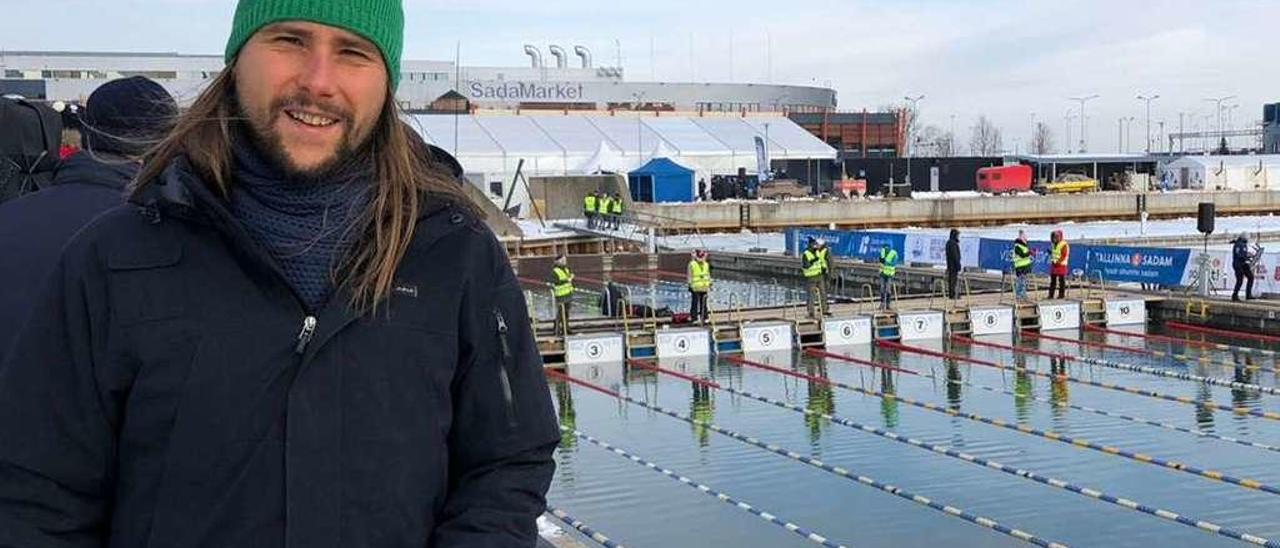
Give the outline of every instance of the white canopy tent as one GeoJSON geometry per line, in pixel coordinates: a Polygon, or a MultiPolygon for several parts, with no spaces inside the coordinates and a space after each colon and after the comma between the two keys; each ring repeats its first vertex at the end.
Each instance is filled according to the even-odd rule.
{"type": "Polygon", "coordinates": [[[664,157],[695,170],[697,179],[710,179],[712,175],[733,174],[740,168],[756,174],[755,136],[766,138],[771,159],[835,160],[837,151],[784,116],[687,116],[679,115],[631,116],[602,113],[578,114],[539,113],[535,114],[412,115],[408,121],[427,141],[456,156],[470,180],[483,188],[492,200],[500,204],[510,192],[512,205],[528,202],[524,187],[510,188],[518,163],[524,159],[524,176],[582,175],[602,171],[627,172],[656,157],[664,157]]]}
{"type": "Polygon", "coordinates": [[[1185,156],[1164,166],[1162,172],[1163,178],[1171,182],[1173,187],[1180,188],[1218,190],[1251,190],[1275,188],[1280,185],[1280,155],[1253,155],[1231,156],[1217,155],[1215,156],[1185,156]]]}

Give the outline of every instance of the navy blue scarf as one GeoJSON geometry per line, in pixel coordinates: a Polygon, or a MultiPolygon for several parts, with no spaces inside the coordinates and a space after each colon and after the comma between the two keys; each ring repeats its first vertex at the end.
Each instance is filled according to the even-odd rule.
{"type": "Polygon", "coordinates": [[[346,166],[317,180],[297,180],[287,178],[284,171],[257,149],[252,140],[240,133],[233,146],[235,161],[235,178],[230,195],[230,210],[256,242],[275,259],[290,286],[312,312],[322,308],[333,294],[337,269],[360,237],[356,223],[366,208],[370,195],[372,169],[370,161],[346,166]]]}

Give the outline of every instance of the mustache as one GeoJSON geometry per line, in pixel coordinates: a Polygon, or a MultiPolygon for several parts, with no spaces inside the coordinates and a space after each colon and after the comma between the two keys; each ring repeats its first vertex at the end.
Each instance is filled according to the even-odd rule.
{"type": "Polygon", "coordinates": [[[331,103],[319,101],[304,93],[296,93],[291,95],[278,98],[272,101],[269,108],[272,114],[283,114],[285,110],[303,110],[335,119],[339,121],[347,121],[351,119],[351,112],[339,105],[331,103]]]}

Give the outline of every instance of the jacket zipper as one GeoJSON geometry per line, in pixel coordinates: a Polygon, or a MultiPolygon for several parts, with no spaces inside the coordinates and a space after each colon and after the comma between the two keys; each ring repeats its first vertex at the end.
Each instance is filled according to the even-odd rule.
{"type": "Polygon", "coordinates": [[[311,315],[307,315],[304,319],[302,325],[301,330],[297,337],[294,352],[298,355],[302,355],[305,351],[308,344],[314,335],[317,324],[317,318],[311,315]]]}
{"type": "Polygon", "coordinates": [[[499,370],[499,378],[508,419],[509,426],[515,427],[515,413],[512,389],[508,371],[511,359],[511,353],[508,338],[508,326],[502,313],[498,310],[494,310],[494,314],[499,341],[502,354],[502,358],[499,370]]]}

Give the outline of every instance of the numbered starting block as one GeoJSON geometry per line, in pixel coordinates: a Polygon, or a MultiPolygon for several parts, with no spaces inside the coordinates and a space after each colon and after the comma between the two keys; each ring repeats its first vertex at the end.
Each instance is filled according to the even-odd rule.
{"type": "Polygon", "coordinates": [[[659,330],[656,335],[657,356],[660,360],[693,356],[708,356],[712,353],[710,332],[706,329],[702,328],[680,328],[659,330]]]}
{"type": "Polygon", "coordinates": [[[1013,332],[1014,324],[1014,316],[1012,307],[1002,306],[995,307],[974,307],[969,312],[969,318],[971,329],[971,334],[975,336],[992,335],[1008,335],[1013,332]]]}
{"type": "Polygon", "coordinates": [[[1039,322],[1041,331],[1068,329],[1078,329],[1081,324],[1081,307],[1078,301],[1052,301],[1038,304],[1039,322]]]}
{"type": "Polygon", "coordinates": [[[623,335],[619,333],[602,333],[594,334],[569,335],[566,339],[566,365],[622,362],[625,354],[624,349],[623,335]]]}
{"type": "Polygon", "coordinates": [[[924,310],[922,311],[907,311],[898,313],[899,328],[902,341],[940,339],[944,338],[944,316],[942,311],[924,310]]]}
{"type": "Polygon", "coordinates": [[[859,345],[868,345],[872,343],[873,339],[872,316],[859,315],[858,316],[834,318],[824,321],[824,343],[827,348],[859,345]]]}
{"type": "Polygon", "coordinates": [[[1106,325],[1111,326],[1146,324],[1147,317],[1145,300],[1139,299],[1118,299],[1105,301],[1106,325]]]}
{"type": "Polygon", "coordinates": [[[793,324],[785,321],[763,321],[759,322],[748,322],[741,327],[742,348],[744,352],[765,352],[791,349],[793,342],[793,324]]]}

